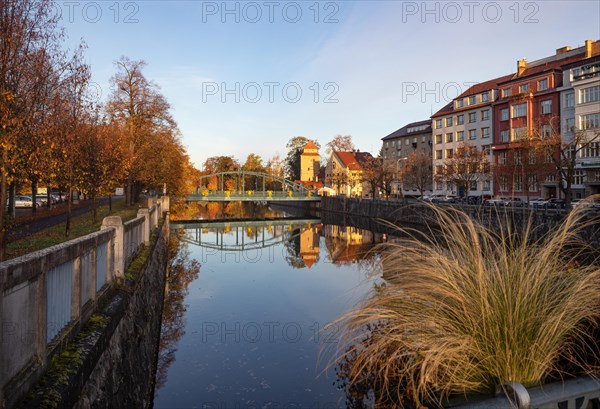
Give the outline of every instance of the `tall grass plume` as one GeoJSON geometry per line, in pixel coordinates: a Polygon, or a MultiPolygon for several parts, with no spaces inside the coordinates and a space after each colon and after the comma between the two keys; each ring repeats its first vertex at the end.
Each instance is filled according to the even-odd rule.
{"type": "Polygon", "coordinates": [[[589,357],[595,340],[590,338],[600,318],[600,268],[597,257],[589,258],[598,251],[583,240],[580,233],[592,223],[582,210],[572,211],[560,225],[541,239],[534,239],[535,226],[530,222],[517,227],[498,214],[501,228],[486,228],[459,210],[432,207],[436,224],[427,231],[400,228],[405,238],[386,245],[382,262],[386,284],[376,288],[373,294],[335,324],[344,327],[344,338],[338,360],[349,384],[367,381],[377,388],[375,400],[400,403],[407,400],[418,403],[440,404],[451,395],[492,392],[506,382],[515,381],[527,386],[539,385],[551,377],[570,376],[564,371],[597,371],[598,356],[589,357]]]}

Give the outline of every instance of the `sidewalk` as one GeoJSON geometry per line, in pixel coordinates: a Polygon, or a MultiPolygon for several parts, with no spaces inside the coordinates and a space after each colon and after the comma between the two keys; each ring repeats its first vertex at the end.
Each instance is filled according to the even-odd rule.
{"type": "MultiPolygon", "coordinates": [[[[7,239],[7,243],[8,243],[18,240],[47,228],[57,225],[66,221],[67,217],[67,205],[59,206],[60,212],[59,214],[53,213],[49,215],[44,215],[43,212],[48,212],[50,209],[39,209],[40,214],[34,219],[19,223],[19,217],[15,218],[17,224],[8,230],[7,239]]],[[[72,208],[72,213],[71,218],[76,217],[91,211],[92,204],[92,200],[83,200],[76,208],[72,208]]],[[[108,198],[97,199],[97,206],[108,205],[108,198]]],[[[112,198],[113,204],[118,201],[123,199],[122,197],[112,198]]]]}

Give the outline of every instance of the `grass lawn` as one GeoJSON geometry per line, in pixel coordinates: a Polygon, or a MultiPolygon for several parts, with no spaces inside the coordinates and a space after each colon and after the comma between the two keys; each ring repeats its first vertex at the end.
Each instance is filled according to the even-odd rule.
{"type": "MultiPolygon", "coordinates": [[[[103,218],[109,215],[108,205],[103,205],[98,208],[97,215],[97,222],[93,224],[93,218],[92,211],[80,216],[71,219],[71,231],[69,237],[65,237],[65,224],[64,222],[8,244],[6,254],[6,259],[10,259],[18,257],[33,251],[39,250],[77,238],[100,230],[103,218]]],[[[124,200],[113,201],[112,207],[113,209],[111,216],[121,216],[124,222],[135,218],[139,209],[138,205],[127,208],[124,200]]]]}

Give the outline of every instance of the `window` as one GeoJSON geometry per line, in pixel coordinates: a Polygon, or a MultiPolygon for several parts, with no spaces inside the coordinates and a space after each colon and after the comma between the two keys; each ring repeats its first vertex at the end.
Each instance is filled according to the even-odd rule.
{"type": "Polygon", "coordinates": [[[600,100],[600,86],[594,86],[586,88],[580,90],[579,93],[579,103],[583,104],[584,103],[595,102],[600,100]]]}
{"type": "Polygon", "coordinates": [[[483,183],[483,191],[490,191],[491,189],[491,185],[490,180],[484,180],[483,183]]]}
{"type": "Polygon", "coordinates": [[[523,103],[524,104],[519,104],[512,106],[512,118],[523,117],[527,116],[527,104],[523,103]]]}
{"type": "Polygon", "coordinates": [[[509,142],[509,130],[502,130],[504,131],[500,131],[500,138],[501,142],[509,142]]]}
{"type": "Polygon", "coordinates": [[[441,129],[442,127],[442,119],[437,119],[436,122],[436,129],[441,129]]]}
{"type": "Polygon", "coordinates": [[[464,131],[458,131],[457,134],[457,141],[463,141],[464,139],[464,131]]]}
{"type": "Polygon", "coordinates": [[[464,114],[462,114],[457,116],[457,124],[460,125],[464,124],[464,114]]]}
{"type": "Polygon", "coordinates": [[[552,100],[545,100],[541,102],[541,114],[550,114],[552,111],[552,100]]]}
{"type": "Polygon", "coordinates": [[[456,107],[458,108],[462,108],[464,105],[464,100],[462,99],[458,99],[460,100],[456,100],[456,107]]]}
{"type": "Polygon", "coordinates": [[[453,133],[447,133],[446,136],[446,143],[450,143],[453,142],[453,133]]]}
{"type": "Polygon", "coordinates": [[[513,163],[516,165],[521,165],[522,163],[522,152],[518,150],[515,150],[513,156],[513,163]]]}
{"type": "Polygon", "coordinates": [[[491,153],[491,145],[484,145],[483,147],[482,145],[482,149],[484,153],[484,154],[489,156],[491,153]]]}
{"type": "Polygon", "coordinates": [[[446,152],[446,158],[448,159],[452,159],[453,155],[453,149],[447,149],[446,152]]]}
{"type": "Polygon", "coordinates": [[[565,106],[566,108],[570,108],[574,107],[574,92],[569,92],[565,94],[565,106]]]}
{"type": "Polygon", "coordinates": [[[518,191],[519,192],[523,190],[522,175],[517,175],[514,177],[514,181],[513,185],[514,191],[518,191]]]}
{"type": "Polygon", "coordinates": [[[535,175],[531,175],[529,176],[528,177],[528,188],[529,192],[536,192],[538,189],[538,185],[537,176],[535,175]]]}
{"type": "Polygon", "coordinates": [[[476,129],[472,129],[468,131],[469,133],[469,139],[472,140],[477,138],[477,131],[476,129]]]}
{"type": "Polygon", "coordinates": [[[543,79],[543,80],[538,81],[538,91],[548,90],[548,81],[547,79],[543,79]]]}
{"type": "Polygon", "coordinates": [[[410,143],[409,139],[407,139],[409,138],[405,139],[405,145],[409,145],[410,143]]]}
{"type": "Polygon", "coordinates": [[[506,165],[507,163],[507,151],[500,151],[498,157],[498,163],[501,165],[506,165]]]}
{"type": "Polygon", "coordinates": [[[600,142],[592,142],[584,146],[581,150],[581,157],[584,158],[596,158],[600,157],[600,142]]]}
{"type": "Polygon", "coordinates": [[[481,138],[489,138],[490,136],[490,128],[488,127],[484,127],[486,128],[481,128],[481,138]]]}
{"type": "Polygon", "coordinates": [[[482,110],[481,113],[481,120],[489,120],[490,114],[490,110],[488,109],[486,110],[482,110]]]}
{"type": "Polygon", "coordinates": [[[552,126],[548,124],[544,125],[543,124],[540,130],[541,136],[543,138],[549,138],[552,134],[552,126]]]}
{"type": "Polygon", "coordinates": [[[469,114],[469,123],[471,123],[476,122],[477,118],[476,120],[476,113],[474,112],[470,113],[469,114]]]}
{"type": "Polygon", "coordinates": [[[524,84],[519,86],[519,92],[521,93],[525,93],[529,91],[529,86],[528,84],[524,84]]]}
{"type": "Polygon", "coordinates": [[[575,118],[566,118],[564,121],[563,131],[564,133],[568,133],[572,132],[575,126],[575,118]]]}
{"type": "Polygon", "coordinates": [[[507,88],[503,89],[503,97],[507,97],[511,95],[511,88],[507,88]]]}
{"type": "Polygon", "coordinates": [[[449,126],[453,126],[453,117],[447,117],[446,120],[446,126],[449,127],[449,126]]]}
{"type": "Polygon", "coordinates": [[[592,113],[594,114],[581,115],[580,118],[580,129],[584,130],[600,128],[600,113],[592,113]]]}
{"type": "Polygon", "coordinates": [[[435,143],[437,144],[441,144],[443,142],[442,139],[442,134],[437,134],[435,137],[435,143]]]}
{"type": "Polygon", "coordinates": [[[585,182],[585,172],[581,170],[576,170],[575,172],[574,170],[573,183],[575,185],[583,185],[585,182]]]}
{"type": "Polygon", "coordinates": [[[426,142],[426,137],[424,136],[421,137],[421,142],[424,143],[426,142]]]}
{"type": "Polygon", "coordinates": [[[500,176],[499,181],[499,190],[503,192],[507,192],[508,190],[508,177],[506,176],[500,176]]]}
{"type": "Polygon", "coordinates": [[[509,118],[509,109],[507,108],[505,108],[501,110],[501,120],[503,121],[507,121],[509,118]]]}
{"type": "Polygon", "coordinates": [[[481,94],[481,98],[482,102],[488,102],[489,100],[489,94],[486,92],[481,94]]]}
{"type": "Polygon", "coordinates": [[[515,141],[517,141],[523,138],[527,135],[527,127],[522,127],[518,128],[514,128],[513,131],[513,136],[512,140],[515,141]]]}
{"type": "Polygon", "coordinates": [[[435,158],[438,159],[443,159],[442,154],[442,150],[436,150],[436,153],[435,158]]]}
{"type": "Polygon", "coordinates": [[[473,105],[476,104],[476,96],[474,95],[469,97],[469,105],[473,105]]]}
{"type": "Polygon", "coordinates": [[[548,164],[553,162],[553,158],[552,153],[550,150],[546,150],[545,152],[544,163],[548,164]]]}
{"type": "Polygon", "coordinates": [[[600,170],[595,170],[594,173],[594,182],[600,182],[600,170]]]}

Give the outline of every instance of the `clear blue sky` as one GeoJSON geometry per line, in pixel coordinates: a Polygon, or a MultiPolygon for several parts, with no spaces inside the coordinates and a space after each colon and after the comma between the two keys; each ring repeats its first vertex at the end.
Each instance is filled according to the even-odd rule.
{"type": "Polygon", "coordinates": [[[349,1],[335,2],[297,1],[217,2],[185,1],[108,1],[59,2],[70,43],[75,44],[81,37],[88,43],[86,58],[93,70],[93,80],[100,86],[104,99],[109,93],[109,79],[114,72],[113,62],[122,55],[147,61],[146,76],[158,83],[171,105],[190,155],[198,167],[210,155],[233,155],[243,162],[248,153],[256,153],[266,160],[278,152],[285,157],[285,144],[291,137],[300,135],[320,141],[322,147],[337,134],[351,134],[358,148],[375,153],[379,150],[381,138],[410,122],[426,119],[470,84],[514,72],[517,60],[524,57],[530,61],[550,55],[563,46],[582,46],[585,39],[600,39],[600,1],[487,1],[475,2],[349,1]]]}

